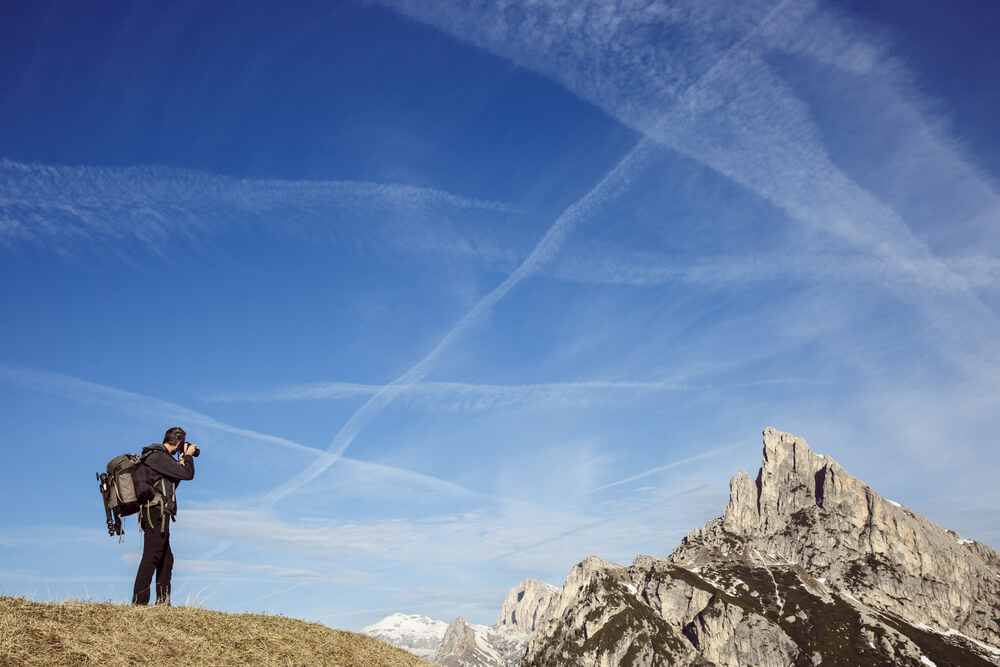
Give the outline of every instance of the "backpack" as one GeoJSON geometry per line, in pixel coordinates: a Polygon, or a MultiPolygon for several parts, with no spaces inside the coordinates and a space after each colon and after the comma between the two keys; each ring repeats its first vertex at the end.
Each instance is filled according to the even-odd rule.
{"type": "Polygon", "coordinates": [[[107,465],[107,473],[96,473],[105,509],[109,536],[124,534],[120,518],[137,513],[143,504],[155,499],[156,493],[153,483],[153,470],[142,462],[150,453],[141,456],[134,454],[123,454],[112,459],[107,465]]]}

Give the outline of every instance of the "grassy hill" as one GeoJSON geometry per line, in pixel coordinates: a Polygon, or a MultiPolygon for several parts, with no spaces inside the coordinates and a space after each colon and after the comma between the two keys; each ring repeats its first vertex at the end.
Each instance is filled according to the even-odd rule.
{"type": "Polygon", "coordinates": [[[252,614],[230,614],[189,607],[135,607],[106,603],[80,602],[42,603],[0,596],[0,665],[84,665],[121,666],[138,664],[263,665],[324,665],[378,667],[384,666],[427,667],[428,663],[413,655],[367,636],[335,630],[319,624],[273,616],[252,614]]]}

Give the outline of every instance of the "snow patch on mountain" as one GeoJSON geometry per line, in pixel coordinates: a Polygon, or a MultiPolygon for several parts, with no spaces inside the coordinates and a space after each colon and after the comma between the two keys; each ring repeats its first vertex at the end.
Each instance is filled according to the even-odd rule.
{"type": "Polygon", "coordinates": [[[370,636],[425,658],[430,656],[437,651],[441,644],[449,624],[423,615],[395,613],[361,630],[362,634],[370,636]]]}

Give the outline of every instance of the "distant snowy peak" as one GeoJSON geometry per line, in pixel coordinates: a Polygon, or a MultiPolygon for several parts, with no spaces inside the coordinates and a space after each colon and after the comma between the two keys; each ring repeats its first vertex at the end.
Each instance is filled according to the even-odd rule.
{"type": "Polygon", "coordinates": [[[361,630],[366,634],[373,632],[390,632],[400,634],[439,634],[442,638],[444,633],[449,623],[432,619],[424,615],[395,613],[361,630]]]}
{"type": "Polygon", "coordinates": [[[448,624],[442,621],[435,620],[423,615],[396,613],[362,629],[362,633],[413,653],[422,657],[430,656],[437,650],[443,641],[448,624]]]}

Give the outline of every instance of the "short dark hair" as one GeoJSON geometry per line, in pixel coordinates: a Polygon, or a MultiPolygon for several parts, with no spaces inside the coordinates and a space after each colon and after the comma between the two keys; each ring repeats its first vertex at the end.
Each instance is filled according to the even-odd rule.
{"type": "Polygon", "coordinates": [[[186,441],[186,433],[181,427],[172,427],[167,430],[163,439],[163,444],[180,445],[186,441]]]}

